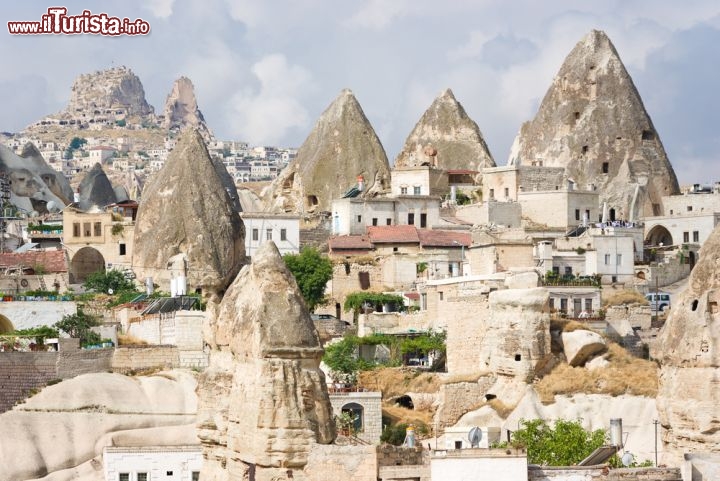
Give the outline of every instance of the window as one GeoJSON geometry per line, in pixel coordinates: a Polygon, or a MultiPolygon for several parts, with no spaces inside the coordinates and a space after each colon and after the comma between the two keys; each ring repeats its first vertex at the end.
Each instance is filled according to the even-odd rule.
{"type": "Polygon", "coordinates": [[[586,219],[590,220],[590,210],[588,209],[589,210],[585,210],[585,215],[586,219]]]}
{"type": "Polygon", "coordinates": [[[125,256],[126,254],[126,244],[124,243],[120,243],[119,246],[119,255],[121,256],[125,256]]]}
{"type": "Polygon", "coordinates": [[[128,473],[119,473],[118,481],[130,481],[130,474],[128,473]]]}
{"type": "Polygon", "coordinates": [[[94,236],[99,237],[102,235],[102,227],[101,222],[94,222],[94,236]]]}
{"type": "Polygon", "coordinates": [[[611,255],[609,254],[605,254],[604,260],[605,265],[610,265],[610,261],[611,255]]]}
{"type": "Polygon", "coordinates": [[[553,266],[552,270],[555,275],[559,275],[559,267],[557,266],[553,266]]]}
{"type": "Polygon", "coordinates": [[[408,190],[406,186],[404,186],[400,188],[400,191],[401,195],[406,195],[408,192],[408,190]]]}
{"type": "Polygon", "coordinates": [[[690,212],[693,210],[693,206],[687,206],[687,211],[690,212]]]}
{"type": "Polygon", "coordinates": [[[425,228],[427,225],[427,214],[425,213],[421,213],[420,216],[420,226],[421,228],[425,228]]]}
{"type": "Polygon", "coordinates": [[[560,311],[563,312],[567,312],[567,307],[568,301],[566,298],[562,298],[561,300],[560,298],[560,311]]]}
{"type": "Polygon", "coordinates": [[[73,222],[73,236],[76,237],[80,237],[81,235],[81,231],[80,224],[79,222],[75,222],[74,224],[73,222]]]}
{"type": "Polygon", "coordinates": [[[362,222],[362,217],[361,215],[357,215],[357,222],[360,223],[362,222]]]}
{"type": "Polygon", "coordinates": [[[254,241],[258,241],[259,239],[259,231],[257,228],[253,228],[255,229],[252,229],[252,240],[254,241]]]}
{"type": "Polygon", "coordinates": [[[693,231],[693,242],[698,243],[699,241],[699,231],[693,231]]]}
{"type": "Polygon", "coordinates": [[[617,266],[621,266],[622,264],[622,254],[616,254],[616,264],[617,266]]]}
{"type": "Polygon", "coordinates": [[[378,224],[378,219],[376,218],[372,218],[372,224],[373,226],[377,226],[378,224]]]}
{"type": "Polygon", "coordinates": [[[607,162],[603,162],[602,165],[602,173],[606,174],[609,173],[609,163],[607,162]]]}
{"type": "Polygon", "coordinates": [[[386,225],[388,225],[388,226],[392,224],[392,222],[390,218],[387,218],[386,221],[386,225]]]}
{"type": "Polygon", "coordinates": [[[489,193],[489,197],[490,199],[494,199],[494,189],[490,189],[489,193]]]}
{"type": "Polygon", "coordinates": [[[504,188],[504,197],[507,198],[509,197],[509,188],[504,188]]]}
{"type": "Polygon", "coordinates": [[[421,193],[421,186],[414,186],[413,190],[413,194],[416,195],[420,195],[421,193]]]}
{"type": "Polygon", "coordinates": [[[283,241],[287,241],[287,229],[284,228],[280,230],[280,240],[283,241]]]}
{"type": "Polygon", "coordinates": [[[689,232],[683,232],[683,242],[688,243],[689,241],[689,232]]]}
{"type": "Polygon", "coordinates": [[[572,274],[572,267],[568,266],[567,265],[564,269],[564,274],[567,276],[571,276],[572,274]]]}
{"type": "Polygon", "coordinates": [[[444,293],[441,291],[437,293],[439,294],[439,300],[442,301],[444,297],[444,293]]]}
{"type": "Polygon", "coordinates": [[[454,441],[454,448],[457,450],[462,449],[462,440],[458,441],[454,441]]]}
{"type": "Polygon", "coordinates": [[[408,225],[414,225],[414,213],[408,213],[408,225]]]}
{"type": "Polygon", "coordinates": [[[591,313],[593,311],[592,306],[592,298],[586,298],[585,301],[585,310],[587,313],[591,313]]]}
{"type": "Polygon", "coordinates": [[[549,307],[551,310],[554,309],[555,301],[554,303],[555,299],[553,298],[549,298],[549,307]]]}
{"type": "Polygon", "coordinates": [[[169,470],[170,471],[166,471],[166,476],[173,476],[174,472],[173,474],[173,471],[169,470]]]}
{"type": "Polygon", "coordinates": [[[84,237],[91,237],[91,223],[87,222],[85,222],[84,224],[83,222],[83,227],[84,237]]]}
{"type": "Polygon", "coordinates": [[[197,471],[193,471],[191,474],[191,481],[199,481],[200,477],[200,472],[197,471]]]}
{"type": "Polygon", "coordinates": [[[148,481],[148,473],[146,472],[138,472],[137,474],[136,481],[148,481]]]}
{"type": "Polygon", "coordinates": [[[427,310],[427,293],[421,293],[420,304],[420,310],[425,311],[423,310],[427,310]]]}
{"type": "Polygon", "coordinates": [[[580,220],[580,211],[579,209],[575,209],[575,220],[580,220]]]}
{"type": "Polygon", "coordinates": [[[613,275],[612,277],[611,275],[611,281],[613,284],[617,283],[618,279],[617,276],[613,275]]]}
{"type": "Polygon", "coordinates": [[[272,229],[266,229],[266,240],[272,240],[272,229]]]}

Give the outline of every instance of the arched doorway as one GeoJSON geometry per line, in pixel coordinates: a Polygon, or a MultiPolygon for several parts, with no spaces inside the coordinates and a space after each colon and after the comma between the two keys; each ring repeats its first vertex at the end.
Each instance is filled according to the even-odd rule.
{"type": "Polygon", "coordinates": [[[364,410],[363,406],[355,402],[351,402],[346,404],[342,406],[341,411],[343,414],[347,413],[353,416],[353,428],[354,432],[359,432],[363,430],[364,420],[364,415],[363,417],[364,410]]]}
{"type": "Polygon", "coordinates": [[[89,275],[96,272],[105,270],[105,262],[103,256],[97,249],[90,247],[82,247],[73,257],[71,263],[70,272],[71,282],[76,283],[83,283],[89,275]]]}
{"type": "Polygon", "coordinates": [[[662,245],[665,246],[669,246],[673,245],[673,240],[671,235],[667,228],[661,225],[656,225],[649,231],[646,240],[649,245],[653,247],[662,245]]]}
{"type": "Polygon", "coordinates": [[[5,334],[13,332],[15,329],[11,321],[5,316],[0,314],[0,334],[5,334]]]}

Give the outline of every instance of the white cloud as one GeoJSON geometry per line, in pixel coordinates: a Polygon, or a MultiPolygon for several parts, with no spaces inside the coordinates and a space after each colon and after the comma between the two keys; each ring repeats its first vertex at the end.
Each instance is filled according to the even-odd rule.
{"type": "Polygon", "coordinates": [[[352,26],[374,29],[382,29],[386,27],[396,19],[405,15],[412,10],[414,5],[411,0],[368,0],[365,5],[358,10],[350,19],[348,23],[352,26]]]}
{"type": "Polygon", "coordinates": [[[171,16],[173,12],[173,6],[176,0],[148,0],[144,6],[144,8],[150,11],[155,17],[162,18],[167,18],[171,16]]]}
{"type": "Polygon", "coordinates": [[[239,137],[258,144],[278,144],[293,129],[307,129],[309,125],[309,115],[304,105],[298,99],[315,89],[311,74],[301,66],[288,64],[284,55],[272,54],[263,58],[252,66],[251,70],[259,84],[257,89],[246,88],[234,94],[229,101],[226,115],[227,121],[234,133],[239,137]]]}
{"type": "Polygon", "coordinates": [[[255,27],[262,23],[262,21],[266,14],[265,2],[254,0],[225,0],[230,13],[231,18],[245,24],[249,27],[255,27]]]}

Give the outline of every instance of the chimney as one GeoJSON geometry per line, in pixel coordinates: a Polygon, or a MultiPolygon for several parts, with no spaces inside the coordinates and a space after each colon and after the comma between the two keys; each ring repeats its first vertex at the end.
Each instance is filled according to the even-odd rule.
{"type": "Polygon", "coordinates": [[[364,179],[363,175],[358,175],[357,180],[357,187],[360,192],[363,192],[364,190],[364,179]]]}

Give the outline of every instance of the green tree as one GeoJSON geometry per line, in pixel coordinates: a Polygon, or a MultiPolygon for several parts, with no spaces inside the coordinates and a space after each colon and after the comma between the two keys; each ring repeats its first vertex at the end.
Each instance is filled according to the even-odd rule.
{"type": "Polygon", "coordinates": [[[521,428],[512,433],[512,444],[525,446],[527,450],[528,462],[534,464],[554,466],[571,466],[579,462],[605,443],[607,435],[606,430],[600,429],[590,432],[585,430],[582,426],[581,420],[569,420],[557,419],[552,427],[544,420],[539,419],[532,420],[521,420],[521,428]]]}
{"type": "Polygon", "coordinates": [[[69,148],[69,149],[74,150],[80,149],[81,147],[87,143],[87,140],[83,138],[77,137],[73,137],[70,143],[69,148]]]}
{"type": "Polygon", "coordinates": [[[91,328],[99,325],[98,320],[94,317],[85,313],[79,308],[76,314],[69,314],[62,317],[60,321],[56,322],[52,327],[67,334],[72,338],[79,338],[82,344],[92,344],[101,342],[100,335],[91,330],[91,328]]]}
{"type": "Polygon", "coordinates": [[[327,283],[332,277],[332,262],[326,257],[321,255],[317,249],[306,247],[298,254],[287,254],[283,257],[286,264],[294,276],[309,310],[312,311],[319,305],[323,303],[327,283]]]}
{"type": "Polygon", "coordinates": [[[83,285],[87,289],[91,289],[98,292],[108,293],[111,288],[114,293],[125,291],[135,290],[135,285],[132,281],[128,280],[122,272],[115,270],[111,270],[107,271],[99,271],[89,275],[83,285]]]}

